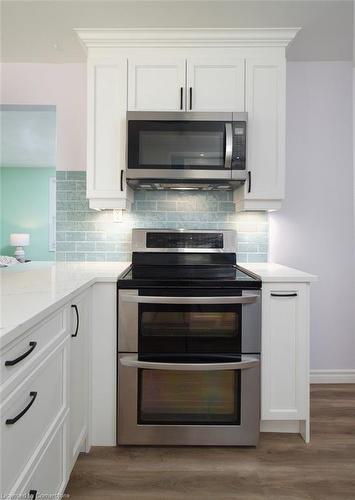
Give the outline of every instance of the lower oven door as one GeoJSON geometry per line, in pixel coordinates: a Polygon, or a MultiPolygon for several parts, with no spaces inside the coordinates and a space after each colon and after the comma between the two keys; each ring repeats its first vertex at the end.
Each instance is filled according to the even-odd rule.
{"type": "Polygon", "coordinates": [[[242,356],[240,361],[233,362],[191,363],[173,363],[140,361],[135,353],[119,355],[118,444],[155,445],[256,445],[259,437],[260,420],[259,413],[260,389],[260,361],[258,356],[242,356]]]}

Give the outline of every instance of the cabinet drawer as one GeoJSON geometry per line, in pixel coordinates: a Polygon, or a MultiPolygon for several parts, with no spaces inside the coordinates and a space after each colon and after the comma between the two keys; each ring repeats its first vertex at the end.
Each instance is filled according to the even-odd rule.
{"type": "Polygon", "coordinates": [[[66,333],[68,327],[67,308],[64,307],[36,326],[23,335],[16,341],[5,348],[0,353],[0,379],[2,384],[11,377],[16,376],[25,365],[30,362],[41,352],[56,338],[61,335],[66,333]]]}
{"type": "Polygon", "coordinates": [[[61,495],[66,483],[66,464],[65,460],[66,446],[66,425],[64,422],[56,431],[50,442],[44,449],[34,470],[26,484],[21,490],[20,498],[53,498],[57,495],[61,495]]]}
{"type": "Polygon", "coordinates": [[[67,406],[66,382],[67,350],[68,339],[66,340],[43,363],[32,376],[25,380],[18,389],[4,403],[0,409],[1,421],[0,435],[1,447],[0,454],[2,466],[1,471],[3,492],[7,493],[18,479],[22,471],[37,450],[50,427],[54,425],[67,406]]]}

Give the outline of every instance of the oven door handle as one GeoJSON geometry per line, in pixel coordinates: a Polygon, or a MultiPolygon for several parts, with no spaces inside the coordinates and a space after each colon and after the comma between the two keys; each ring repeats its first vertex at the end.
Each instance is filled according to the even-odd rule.
{"type": "Polygon", "coordinates": [[[260,361],[259,359],[247,356],[242,356],[242,361],[214,363],[178,363],[143,361],[138,360],[138,355],[128,355],[120,358],[120,363],[124,366],[143,369],[166,370],[182,371],[180,370],[202,371],[238,370],[243,370],[253,368],[259,365],[260,361]]]}
{"type": "Polygon", "coordinates": [[[259,295],[258,295],[228,296],[200,297],[185,297],[157,296],[144,296],[125,294],[121,294],[121,300],[130,303],[143,303],[166,304],[249,304],[257,302],[259,295]]]}

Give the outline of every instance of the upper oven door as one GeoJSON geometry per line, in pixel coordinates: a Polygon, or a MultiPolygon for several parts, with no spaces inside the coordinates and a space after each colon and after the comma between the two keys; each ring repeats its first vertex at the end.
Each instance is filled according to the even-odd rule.
{"type": "Polygon", "coordinates": [[[260,353],[260,292],[256,290],[245,290],[239,294],[222,290],[211,290],[207,292],[202,290],[164,290],[145,290],[140,294],[138,290],[119,290],[119,320],[118,343],[120,352],[138,352],[140,359],[192,360],[196,361],[213,356],[231,357],[238,356],[242,353],[260,353]]]}

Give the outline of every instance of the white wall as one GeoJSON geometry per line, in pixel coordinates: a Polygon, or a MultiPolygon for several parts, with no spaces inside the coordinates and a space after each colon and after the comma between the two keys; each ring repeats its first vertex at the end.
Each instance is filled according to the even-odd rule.
{"type": "Polygon", "coordinates": [[[86,64],[50,64],[10,63],[1,65],[1,104],[56,105],[57,129],[57,170],[86,170],[86,64]]]}
{"type": "Polygon", "coordinates": [[[287,154],[286,199],[280,211],[270,215],[270,260],[301,269],[319,275],[319,282],[312,286],[311,323],[311,369],[338,369],[355,368],[354,233],[352,144],[352,62],[321,62],[287,64],[287,154]]]}
{"type": "Polygon", "coordinates": [[[8,62],[84,62],[87,58],[72,28],[130,28],[149,27],[158,28],[180,27],[221,28],[302,27],[301,32],[287,50],[289,60],[306,61],[321,61],[350,60],[352,56],[352,1],[333,0],[273,1],[259,0],[200,1],[188,0],[136,1],[132,0],[124,1],[35,1],[31,1],[12,1],[2,2],[2,31],[1,35],[2,49],[2,60],[8,62]]]}

